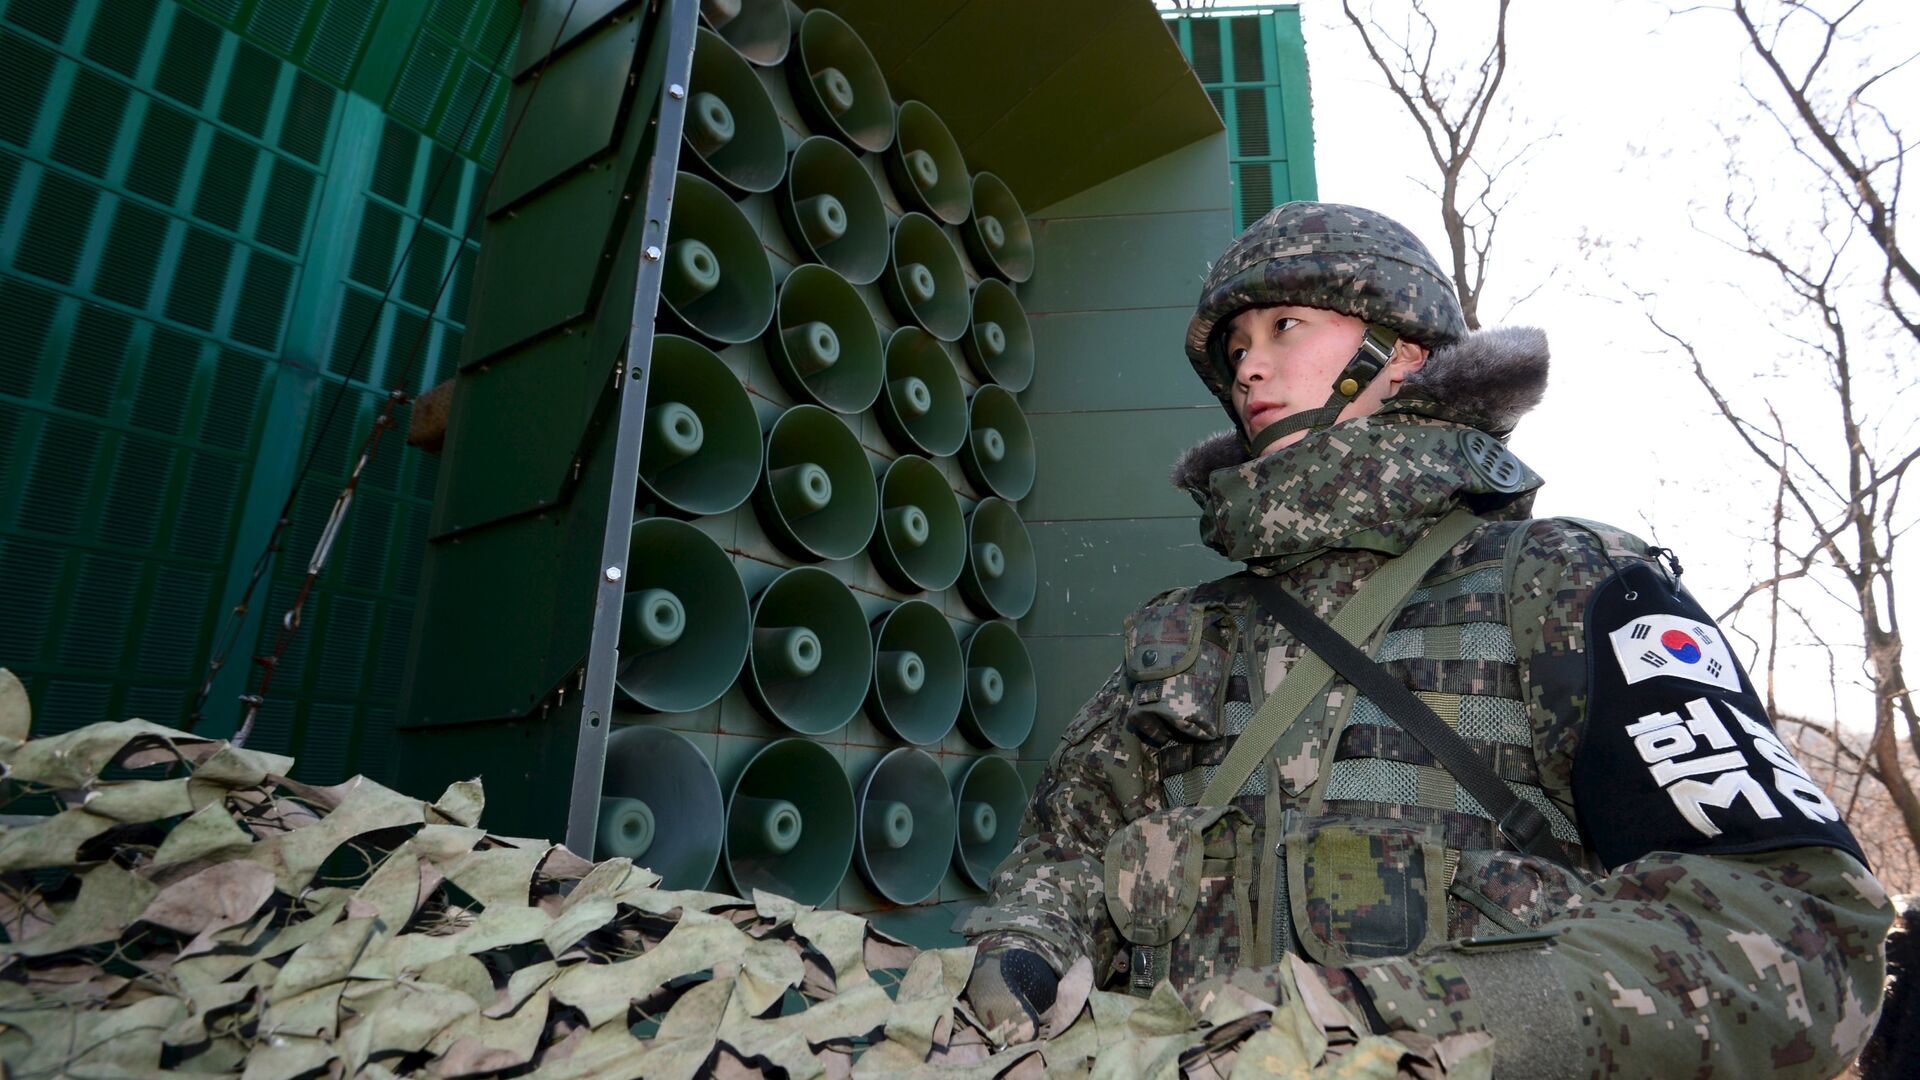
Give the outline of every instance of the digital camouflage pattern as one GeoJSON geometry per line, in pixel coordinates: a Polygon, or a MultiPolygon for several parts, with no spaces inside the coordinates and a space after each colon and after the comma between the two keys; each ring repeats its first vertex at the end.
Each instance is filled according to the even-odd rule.
{"type": "Polygon", "coordinates": [[[1422,243],[1404,226],[1377,212],[1347,205],[1301,201],[1282,204],[1240,233],[1211,267],[1186,336],[1186,352],[1197,373],[1233,417],[1229,398],[1233,372],[1224,355],[1221,326],[1245,308],[1285,304],[1333,310],[1393,329],[1409,340],[1434,349],[1466,336],[1467,328],[1452,284],[1422,243]]]}
{"type": "Polygon", "coordinates": [[[1149,601],[1132,623],[1124,662],[1075,717],[1036,786],[1018,845],[997,873],[991,898],[962,927],[981,948],[1030,947],[1061,971],[1086,958],[1103,986],[1131,985],[1144,960],[1177,992],[1298,984],[1301,968],[1352,1008],[1364,988],[1392,1032],[1427,1037],[1490,1032],[1501,1076],[1832,1076],[1871,1033],[1881,994],[1888,899],[1868,871],[1836,848],[1794,848],[1733,857],[1652,853],[1619,867],[1603,867],[1581,848],[1570,780],[1586,707],[1586,599],[1617,565],[1650,557],[1637,538],[1590,522],[1526,519],[1534,476],[1518,491],[1497,491],[1458,451],[1460,426],[1435,407],[1390,401],[1386,411],[1317,433],[1260,460],[1213,470],[1199,489],[1206,539],[1283,583],[1325,618],[1375,569],[1462,501],[1490,520],[1438,563],[1369,648],[1537,805],[1578,862],[1572,869],[1505,849],[1484,810],[1373,704],[1335,687],[1305,713],[1231,804],[1249,827],[1213,865],[1248,859],[1244,895],[1201,893],[1188,928],[1203,950],[1130,941],[1111,909],[1116,835],[1192,805],[1237,732],[1231,717],[1277,685],[1299,650],[1283,629],[1212,586],[1178,589],[1149,601]],[[1135,655],[1144,641],[1187,641],[1183,611],[1246,678],[1244,687],[1182,689],[1202,714],[1166,715],[1135,655]],[[1231,952],[1219,927],[1235,926],[1231,952]]]}
{"type": "Polygon", "coordinates": [[[1492,1063],[1485,1035],[1375,1037],[1314,975],[1283,968],[1182,998],[1169,989],[1149,999],[1095,989],[1087,963],[1069,969],[1052,1009],[1024,1029],[984,1031],[960,998],[975,958],[971,948],[920,952],[877,933],[860,918],[758,893],[751,899],[657,888],[658,877],[624,858],[593,864],[547,842],[491,835],[477,825],[483,802],[477,783],[458,783],[431,804],[358,778],[324,789],[288,780],[291,760],[139,721],[103,723],[35,740],[21,683],[0,668],[0,791],[14,815],[38,802],[49,814],[0,824],[0,1068],[8,1077],[234,1075],[267,1080],[320,1077],[789,1077],[1153,1076],[1216,1080],[1249,1072],[1328,1080],[1391,1080],[1405,1067],[1487,1078],[1492,1063]]]}

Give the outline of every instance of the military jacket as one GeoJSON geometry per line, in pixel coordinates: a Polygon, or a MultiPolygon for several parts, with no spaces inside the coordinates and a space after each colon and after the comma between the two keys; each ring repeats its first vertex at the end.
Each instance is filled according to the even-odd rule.
{"type": "Polygon", "coordinates": [[[1832,1076],[1872,1032],[1891,908],[1834,810],[1774,737],[1724,641],[1641,540],[1595,523],[1527,517],[1536,477],[1484,434],[1436,409],[1409,407],[1342,424],[1271,455],[1208,473],[1201,528],[1210,545],[1280,583],[1326,620],[1376,570],[1457,505],[1488,519],[1440,560],[1365,648],[1460,734],[1510,787],[1544,813],[1571,866],[1513,851],[1472,796],[1381,709],[1336,677],[1226,806],[1199,804],[1214,770],[1302,648],[1230,581],[1179,588],[1152,598],[1126,621],[1120,666],[1071,721],[1035,789],[1018,845],[962,928],[978,945],[1030,947],[1060,970],[1085,955],[1108,986],[1147,991],[1164,978],[1179,988],[1296,954],[1317,963],[1335,993],[1370,1006],[1382,1025],[1435,1035],[1482,1029],[1495,1034],[1497,1076],[1832,1076]]]}

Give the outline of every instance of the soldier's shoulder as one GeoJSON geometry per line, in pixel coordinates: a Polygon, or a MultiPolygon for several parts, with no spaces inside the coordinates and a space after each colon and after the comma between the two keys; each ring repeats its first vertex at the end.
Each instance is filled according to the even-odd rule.
{"type": "Polygon", "coordinates": [[[1630,563],[1653,561],[1659,550],[1632,532],[1606,523],[1577,517],[1551,517],[1521,521],[1509,535],[1504,554],[1510,580],[1517,585],[1548,578],[1600,581],[1630,563]]]}

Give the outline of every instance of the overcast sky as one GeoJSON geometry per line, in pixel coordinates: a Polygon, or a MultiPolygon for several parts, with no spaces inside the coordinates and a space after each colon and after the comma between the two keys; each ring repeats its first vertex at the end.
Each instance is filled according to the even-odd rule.
{"type": "MultiPolygon", "coordinates": [[[[1517,148],[1533,136],[1554,132],[1506,181],[1514,199],[1501,221],[1492,274],[1481,308],[1483,323],[1537,325],[1548,331],[1554,358],[1549,396],[1514,435],[1514,451],[1548,478],[1535,513],[1604,519],[1680,552],[1690,589],[1716,614],[1769,570],[1765,548],[1748,541],[1762,535],[1773,492],[1716,414],[1680,352],[1655,333],[1628,289],[1658,293],[1658,318],[1694,341],[1707,365],[1750,409],[1773,403],[1810,457],[1829,461],[1837,424],[1824,374],[1783,345],[1783,332],[1817,330],[1794,316],[1772,279],[1723,242],[1730,233],[1720,209],[1729,189],[1729,135],[1738,135],[1769,221],[1797,229],[1817,204],[1801,193],[1814,179],[1773,131],[1749,122],[1755,111],[1740,82],[1762,77],[1730,15],[1707,11],[1672,16],[1665,5],[1626,0],[1610,4],[1515,3],[1509,18],[1510,61],[1502,96],[1515,107],[1514,127],[1490,133],[1517,148]]],[[[1419,185],[1436,175],[1418,130],[1365,53],[1337,0],[1309,0],[1301,5],[1310,67],[1320,198],[1384,210],[1413,228],[1444,261],[1446,248],[1435,197],[1419,185]]],[[[1826,652],[1808,647],[1779,666],[1782,709],[1824,717],[1834,714],[1826,652]]],[[[1435,0],[1442,40],[1488,41],[1493,3],[1435,0]]],[[[1894,60],[1920,45],[1915,18],[1884,2],[1873,14],[1884,32],[1860,46],[1894,60]]],[[[1882,349],[1866,382],[1876,408],[1910,424],[1915,406],[1893,409],[1890,395],[1912,381],[1882,349]]],[[[1800,600],[1836,640],[1859,640],[1858,622],[1840,605],[1807,592],[1800,600]]],[[[1920,85],[1908,74],[1876,91],[1884,103],[1920,101],[1920,85]]],[[[1870,701],[1856,689],[1840,697],[1840,715],[1870,724],[1870,701]]],[[[1858,681],[1859,652],[1841,656],[1842,676],[1858,681]]],[[[1889,443],[1913,444],[1897,425],[1884,433],[1889,443]]],[[[1920,601],[1910,581],[1901,591],[1909,608],[1920,601]]],[[[1398,0],[1381,0],[1380,12],[1403,10],[1398,0]]]]}

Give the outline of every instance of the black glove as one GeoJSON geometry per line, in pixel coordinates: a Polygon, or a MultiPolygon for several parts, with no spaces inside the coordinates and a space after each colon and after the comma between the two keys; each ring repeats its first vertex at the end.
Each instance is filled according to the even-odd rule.
{"type": "Polygon", "coordinates": [[[1031,950],[1012,948],[982,952],[976,958],[966,993],[977,1018],[991,1031],[1009,1020],[1025,1019],[1037,1033],[1040,1018],[1054,1005],[1060,980],[1041,956],[1031,950]]]}

